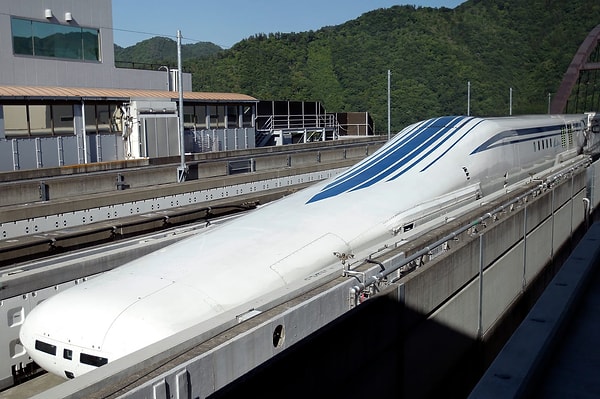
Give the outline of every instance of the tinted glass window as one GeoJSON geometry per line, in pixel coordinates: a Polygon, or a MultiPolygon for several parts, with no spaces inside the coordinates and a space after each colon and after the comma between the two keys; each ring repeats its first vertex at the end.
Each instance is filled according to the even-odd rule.
{"type": "Polygon", "coordinates": [[[42,341],[36,340],[35,345],[35,349],[52,355],[56,355],[56,346],[54,345],[49,344],[42,341]]]}
{"type": "Polygon", "coordinates": [[[37,21],[28,20],[12,17],[11,22],[13,42],[13,50],[15,54],[45,57],[49,57],[90,61],[100,61],[99,36],[99,30],[95,29],[37,21]]]}
{"type": "Polygon", "coordinates": [[[80,356],[80,361],[81,363],[90,365],[98,367],[107,364],[108,360],[107,358],[81,353],[80,356]]]}
{"type": "Polygon", "coordinates": [[[13,49],[15,54],[33,55],[33,43],[31,31],[31,21],[12,18],[12,25],[13,49]]]}

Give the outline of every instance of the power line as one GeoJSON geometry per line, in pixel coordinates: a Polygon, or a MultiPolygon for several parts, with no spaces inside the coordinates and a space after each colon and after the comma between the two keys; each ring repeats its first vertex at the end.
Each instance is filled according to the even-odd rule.
{"type": "MultiPolygon", "coordinates": [[[[170,38],[174,40],[178,40],[176,35],[172,35],[161,33],[155,33],[147,32],[132,30],[116,28],[101,27],[100,29],[103,29],[128,33],[139,34],[149,36],[150,38],[155,37],[165,37],[170,38]]],[[[192,43],[209,43],[208,41],[191,38],[183,37],[182,35],[182,40],[192,43]]],[[[231,47],[229,46],[223,45],[215,43],[212,43],[222,48],[227,49],[231,47]]]]}
{"type": "MultiPolygon", "coordinates": [[[[112,31],[116,31],[128,33],[139,34],[148,36],[149,38],[156,37],[166,37],[174,40],[175,42],[177,39],[177,35],[175,34],[154,33],[150,32],[138,31],[134,30],[122,29],[111,27],[102,26],[96,28],[103,29],[112,31]]],[[[182,36],[182,40],[188,42],[192,44],[197,43],[212,43],[224,49],[228,49],[231,47],[229,46],[203,40],[196,39],[192,38],[187,38],[182,36]]],[[[0,12],[0,15],[3,15],[12,17],[13,15],[8,13],[0,12]]],[[[113,45],[114,43],[114,39],[113,37],[113,45]]]]}

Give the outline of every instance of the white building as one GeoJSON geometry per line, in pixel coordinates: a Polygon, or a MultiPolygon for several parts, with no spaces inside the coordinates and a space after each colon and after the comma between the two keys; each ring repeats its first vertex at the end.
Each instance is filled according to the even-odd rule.
{"type": "MultiPolygon", "coordinates": [[[[95,162],[179,155],[178,108],[178,92],[167,91],[169,79],[165,71],[115,68],[111,0],[21,0],[0,2],[0,131],[0,171],[40,168],[95,162]]],[[[184,94],[185,152],[193,152],[254,147],[254,120],[257,100],[247,95],[230,93],[195,93],[191,91],[192,75],[184,73],[182,78],[184,94]]]]}

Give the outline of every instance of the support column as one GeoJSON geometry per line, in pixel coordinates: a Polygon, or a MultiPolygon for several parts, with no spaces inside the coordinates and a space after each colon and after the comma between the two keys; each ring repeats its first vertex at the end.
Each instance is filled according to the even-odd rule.
{"type": "Polygon", "coordinates": [[[77,140],[78,159],[78,163],[84,164],[88,163],[89,155],[88,157],[87,138],[85,127],[84,104],[82,101],[82,103],[73,105],[73,126],[77,140]]]}
{"type": "Polygon", "coordinates": [[[5,126],[4,122],[4,118],[3,107],[4,106],[0,105],[0,139],[4,139],[6,138],[5,134],[5,130],[4,126],[5,126]]]}

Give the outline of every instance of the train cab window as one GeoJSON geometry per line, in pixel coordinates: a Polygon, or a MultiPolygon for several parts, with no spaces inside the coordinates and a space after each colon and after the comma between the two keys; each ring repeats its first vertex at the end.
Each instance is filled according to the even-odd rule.
{"type": "Polygon", "coordinates": [[[99,367],[103,365],[107,364],[108,360],[107,358],[81,353],[80,356],[80,361],[81,363],[93,366],[99,367]]]}
{"type": "Polygon", "coordinates": [[[63,352],[63,357],[68,360],[72,360],[72,350],[68,349],[64,349],[63,352]]]}
{"type": "Polygon", "coordinates": [[[35,349],[48,354],[55,356],[56,354],[56,346],[54,345],[49,344],[42,341],[36,340],[35,345],[35,349]]]}

